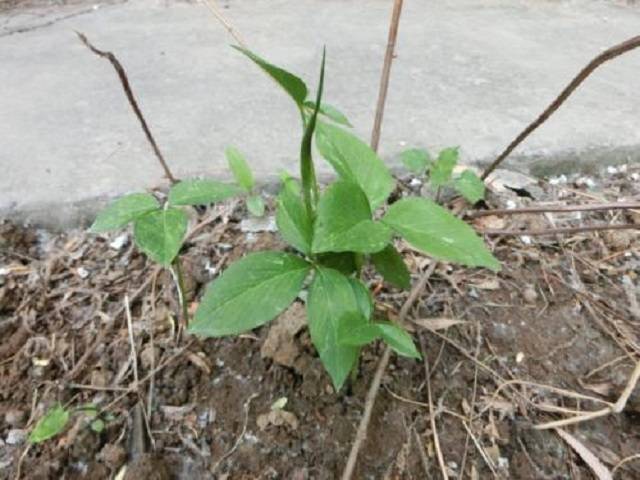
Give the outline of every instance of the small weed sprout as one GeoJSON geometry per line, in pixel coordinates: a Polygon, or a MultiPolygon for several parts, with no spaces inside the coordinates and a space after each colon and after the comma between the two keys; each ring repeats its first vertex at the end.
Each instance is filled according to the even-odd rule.
{"type": "Polygon", "coordinates": [[[86,425],[93,431],[98,434],[102,432],[106,426],[106,422],[114,420],[111,414],[100,414],[96,406],[92,404],[85,404],[71,410],[64,407],[59,403],[48,410],[43,417],[40,418],[29,435],[28,440],[31,444],[38,444],[54,437],[61,433],[67,426],[71,418],[72,414],[83,414],[84,416],[86,425]]]}
{"type": "Polygon", "coordinates": [[[484,198],[485,192],[485,186],[482,180],[471,170],[467,169],[458,175],[454,177],[453,173],[458,161],[459,151],[457,147],[450,147],[441,150],[435,162],[427,150],[416,148],[407,150],[401,153],[400,158],[407,169],[421,179],[426,179],[428,184],[437,191],[443,187],[449,186],[453,188],[468,201],[473,205],[484,198]]]}
{"type": "Polygon", "coordinates": [[[246,203],[247,209],[252,216],[261,217],[264,215],[265,207],[262,197],[255,193],[255,182],[253,174],[243,155],[234,147],[228,147],[225,152],[229,167],[233,174],[236,181],[243,191],[246,196],[246,203]]]}
{"type": "MultiPolygon", "coordinates": [[[[420,358],[411,336],[400,326],[375,316],[372,296],[360,277],[364,264],[370,261],[389,283],[404,289],[410,287],[410,274],[402,258],[394,246],[394,237],[400,236],[414,248],[435,258],[474,267],[484,267],[497,271],[500,265],[473,230],[465,223],[431,200],[418,197],[404,198],[385,208],[387,199],[394,188],[394,180],[386,166],[371,148],[354,135],[340,126],[350,126],[346,117],[335,108],[322,102],[324,78],[324,54],[322,61],[319,84],[315,101],[308,99],[308,88],[300,78],[246,50],[235,46],[278,84],[294,101],[300,112],[303,130],[300,152],[300,181],[285,176],[277,201],[276,222],[281,236],[295,249],[295,253],[270,251],[249,254],[232,265],[209,285],[189,327],[191,333],[204,337],[236,335],[263,325],[285,310],[308,285],[306,308],[311,338],[336,390],[340,389],[356,365],[362,346],[381,338],[399,355],[420,358]],[[311,152],[314,137],[318,151],[336,171],[338,179],[320,192],[311,152]]],[[[458,150],[451,149],[441,153],[443,172],[436,177],[442,185],[449,181],[458,150]]]]}

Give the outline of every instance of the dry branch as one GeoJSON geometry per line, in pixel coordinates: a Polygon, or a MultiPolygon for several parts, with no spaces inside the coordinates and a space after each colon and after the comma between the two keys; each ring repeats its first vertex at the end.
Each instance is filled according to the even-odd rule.
{"type": "Polygon", "coordinates": [[[483,230],[481,233],[485,235],[496,236],[536,236],[562,234],[568,234],[585,232],[589,232],[609,230],[640,230],[640,224],[599,224],[597,225],[553,228],[530,230],[497,230],[491,229],[483,230]]]}
{"type": "Polygon", "coordinates": [[[583,82],[594,70],[604,63],[617,57],[640,46],[640,35],[629,39],[606,50],[595,57],[582,69],[546,109],[516,137],[498,157],[493,162],[490,166],[485,169],[481,177],[483,180],[497,168],[500,163],[522,142],[551,116],[583,82]]]}
{"type": "Polygon", "coordinates": [[[130,105],[139,121],[147,139],[151,146],[155,155],[164,171],[166,176],[172,184],[177,183],[177,179],[173,175],[166,162],[151,132],[134,96],[125,70],[115,55],[111,52],[101,50],[92,45],[83,33],[77,32],[76,33],[85,46],[95,54],[108,60],[116,71],[121,82],[125,94],[128,100],[130,105]]]}
{"type": "Polygon", "coordinates": [[[564,212],[595,211],[622,210],[631,209],[640,209],[640,202],[614,202],[610,203],[599,203],[579,205],[543,205],[532,207],[505,209],[484,210],[471,212],[468,215],[469,218],[477,218],[486,216],[499,215],[534,214],[535,213],[560,213],[564,212]]]}
{"type": "Polygon", "coordinates": [[[371,141],[370,145],[374,152],[378,150],[380,135],[390,76],[391,66],[395,53],[395,45],[399,26],[399,22],[403,4],[403,0],[395,0],[393,8],[388,37],[388,41],[385,54],[375,115],[374,124],[372,131],[371,141]]]}

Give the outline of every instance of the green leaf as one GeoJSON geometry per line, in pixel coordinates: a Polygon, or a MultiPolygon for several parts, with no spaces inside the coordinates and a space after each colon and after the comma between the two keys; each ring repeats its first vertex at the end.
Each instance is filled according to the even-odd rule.
{"type": "Polygon", "coordinates": [[[421,356],[416,347],[410,334],[399,326],[391,323],[377,323],[376,326],[382,338],[394,351],[400,355],[407,357],[420,359],[421,356]]]}
{"type": "MultiPolygon", "coordinates": [[[[346,116],[343,113],[333,106],[323,102],[320,106],[319,111],[322,115],[337,123],[348,127],[352,127],[346,116]]],[[[312,111],[315,109],[315,101],[306,101],[304,104],[305,107],[312,111]]]]}
{"type": "Polygon", "coordinates": [[[100,419],[96,419],[90,423],[90,429],[97,433],[101,433],[104,429],[105,427],[105,423],[104,421],[100,419]]]}
{"type": "Polygon", "coordinates": [[[309,217],[302,200],[298,183],[294,179],[289,179],[284,181],[283,187],[278,197],[276,215],[276,222],[279,231],[283,238],[291,245],[303,253],[310,254],[313,231],[312,221],[309,217]]]}
{"type": "Polygon", "coordinates": [[[51,438],[62,432],[69,420],[70,416],[70,412],[65,409],[62,405],[58,404],[47,412],[44,417],[39,420],[30,434],[29,439],[29,443],[36,444],[42,442],[51,438]]]}
{"type": "Polygon", "coordinates": [[[410,244],[415,248],[435,258],[471,266],[483,266],[495,271],[500,270],[500,264],[487,249],[483,241],[474,231],[471,227],[434,202],[423,198],[406,198],[392,204],[382,221],[403,237],[410,244]]]}
{"type": "Polygon", "coordinates": [[[228,147],[225,151],[229,167],[238,183],[247,193],[251,192],[255,185],[255,181],[251,170],[242,153],[234,147],[228,147]]]}
{"type": "Polygon", "coordinates": [[[137,218],[134,223],[134,237],[137,247],[146,254],[153,260],[165,266],[169,266],[179,252],[183,240],[187,229],[188,220],[186,214],[180,209],[171,207],[166,209],[154,211],[137,218]]]}
{"type": "Polygon", "coordinates": [[[365,143],[352,134],[338,127],[322,122],[317,127],[316,141],[319,152],[333,167],[344,180],[348,180],[359,185],[367,197],[372,210],[383,203],[394,188],[394,181],[386,166],[373,150],[365,143]]]}
{"type": "Polygon", "coordinates": [[[265,211],[265,207],[264,202],[261,196],[255,195],[256,196],[251,196],[247,198],[246,202],[247,208],[251,214],[257,217],[262,217],[265,211]]]}
{"type": "MultiPolygon", "coordinates": [[[[340,324],[339,337],[340,344],[346,346],[360,347],[368,344],[380,338],[381,334],[376,324],[366,322],[364,318],[356,319],[355,318],[350,321],[344,321],[340,324]]],[[[356,316],[359,314],[350,314],[356,316]]]]}
{"type": "Polygon", "coordinates": [[[353,182],[342,180],[336,182],[329,186],[320,199],[317,210],[312,247],[313,253],[353,251],[351,252],[371,253],[383,249],[389,242],[391,238],[391,232],[385,225],[371,220],[371,212],[367,198],[362,190],[353,182]]]}
{"type": "MultiPolygon", "coordinates": [[[[300,151],[300,168],[305,209],[309,218],[313,218],[314,214],[314,210],[318,197],[318,187],[312,155],[312,140],[317,124],[318,109],[321,102],[323,91],[326,54],[326,49],[323,49],[322,61],[321,66],[319,82],[316,97],[316,106],[311,115],[306,121],[300,151]]],[[[305,122],[303,117],[303,123],[305,122]]]]}
{"type": "Polygon", "coordinates": [[[300,257],[280,252],[261,252],[250,254],[233,264],[218,278],[209,285],[197,310],[194,319],[189,326],[189,331],[193,334],[206,337],[215,337],[242,333],[257,327],[271,320],[288,307],[297,296],[310,269],[310,265],[300,257]]]}
{"type": "Polygon", "coordinates": [[[417,175],[423,175],[426,171],[432,162],[431,156],[427,150],[415,148],[413,149],[405,150],[400,154],[400,158],[404,165],[412,172],[417,175]]]}
{"type": "Polygon", "coordinates": [[[241,52],[253,61],[266,73],[280,85],[293,99],[301,108],[307,96],[307,86],[300,78],[283,69],[268,62],[252,52],[240,46],[232,46],[236,49],[241,52]]]}
{"type": "Polygon", "coordinates": [[[359,325],[365,320],[359,313],[359,308],[351,285],[347,277],[335,270],[319,267],[311,284],[307,301],[307,308],[309,327],[312,341],[316,348],[323,364],[330,376],[336,391],[340,389],[356,362],[359,352],[357,347],[341,345],[338,332],[352,324],[359,325]]]}
{"type": "Polygon", "coordinates": [[[122,228],[139,216],[159,208],[159,204],[153,195],[146,193],[136,193],[121,197],[113,202],[105,209],[99,213],[90,230],[95,233],[99,233],[122,228]]]}
{"type": "Polygon", "coordinates": [[[360,313],[367,321],[371,319],[374,307],[371,293],[361,280],[350,276],[348,279],[352,287],[360,313]]]}
{"type": "Polygon", "coordinates": [[[216,202],[241,194],[242,190],[235,185],[215,181],[207,179],[191,179],[182,181],[171,187],[168,198],[169,204],[176,206],[183,205],[204,205],[216,202]]]}
{"type": "Polygon", "coordinates": [[[317,260],[319,264],[325,267],[334,269],[346,275],[350,275],[358,270],[358,265],[357,254],[350,252],[329,252],[317,255],[317,260]]]}
{"type": "Polygon", "coordinates": [[[468,201],[473,204],[484,198],[485,192],[485,186],[483,181],[471,170],[465,170],[455,181],[454,185],[456,190],[468,201]]]}
{"type": "Polygon", "coordinates": [[[447,148],[440,152],[438,158],[430,170],[430,182],[435,187],[440,187],[450,182],[453,170],[458,160],[459,152],[457,147],[447,148]]]}
{"type": "Polygon", "coordinates": [[[371,255],[371,258],[376,268],[386,281],[395,286],[402,289],[408,289],[410,286],[410,273],[402,257],[393,245],[389,245],[384,249],[371,255]]]}

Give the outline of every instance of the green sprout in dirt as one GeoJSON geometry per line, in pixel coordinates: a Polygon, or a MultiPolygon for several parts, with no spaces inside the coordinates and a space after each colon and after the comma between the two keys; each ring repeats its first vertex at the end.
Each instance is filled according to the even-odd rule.
{"type": "Polygon", "coordinates": [[[470,203],[474,204],[483,199],[485,194],[485,186],[482,180],[471,170],[467,169],[457,176],[453,175],[454,169],[458,161],[459,151],[457,147],[450,147],[442,150],[434,162],[428,150],[416,148],[407,150],[401,153],[400,158],[404,165],[419,178],[426,178],[429,185],[437,191],[443,187],[451,186],[470,203]]]}
{"type": "Polygon", "coordinates": [[[255,180],[252,172],[242,153],[233,147],[228,147],[225,152],[229,167],[233,174],[236,181],[247,196],[246,201],[247,210],[254,216],[260,217],[264,216],[265,206],[261,196],[255,193],[255,180]]]}
{"type": "Polygon", "coordinates": [[[187,232],[188,216],[182,207],[208,204],[220,201],[243,193],[243,189],[237,185],[219,182],[208,179],[190,179],[177,182],[171,187],[166,201],[162,205],[151,193],[135,193],[124,196],[116,200],[99,213],[91,228],[92,233],[101,233],[122,229],[132,222],[134,241],[138,248],[154,261],[165,267],[170,268],[175,277],[182,307],[183,323],[188,323],[187,305],[184,299],[184,285],[180,261],[178,256],[187,232]]]}
{"type": "Polygon", "coordinates": [[[100,433],[104,430],[107,421],[114,420],[110,415],[100,415],[96,406],[92,404],[86,404],[71,410],[67,409],[61,405],[58,404],[48,410],[44,416],[37,422],[30,434],[28,439],[31,444],[35,444],[40,443],[56,436],[64,430],[70,421],[72,414],[83,414],[89,428],[96,433],[100,433]]]}
{"type": "Polygon", "coordinates": [[[189,327],[191,333],[205,337],[235,335],[263,325],[285,310],[307,285],[306,309],[311,338],[336,390],[340,389],[357,363],[362,346],[381,338],[398,354],[415,358],[420,356],[410,335],[400,326],[375,316],[372,296],[360,277],[363,266],[370,261],[389,283],[405,289],[411,284],[409,272],[401,256],[394,246],[394,237],[399,236],[414,248],[437,259],[498,270],[500,265],[473,230],[465,223],[431,200],[415,197],[398,200],[387,208],[386,201],[395,186],[393,178],[382,161],[371,148],[354,135],[336,124],[348,125],[346,118],[335,109],[322,103],[324,76],[324,54],[316,100],[309,101],[307,85],[298,77],[269,63],[248,50],[237,47],[288,93],[300,111],[303,127],[300,155],[300,181],[286,177],[277,200],[276,222],[281,236],[295,249],[295,253],[274,251],[251,253],[232,265],[209,285],[189,327]],[[336,171],[338,179],[320,192],[311,152],[314,136],[318,151],[336,171]]]}

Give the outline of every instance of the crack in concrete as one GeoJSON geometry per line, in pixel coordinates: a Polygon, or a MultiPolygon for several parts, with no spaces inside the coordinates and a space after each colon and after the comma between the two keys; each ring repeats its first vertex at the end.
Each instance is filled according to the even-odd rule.
{"type": "Polygon", "coordinates": [[[86,9],[74,12],[69,14],[54,18],[46,22],[34,25],[20,27],[1,33],[0,34],[0,38],[9,36],[17,34],[25,33],[44,28],[48,27],[65,20],[83,15],[94,12],[99,9],[92,7],[86,9]]]}

